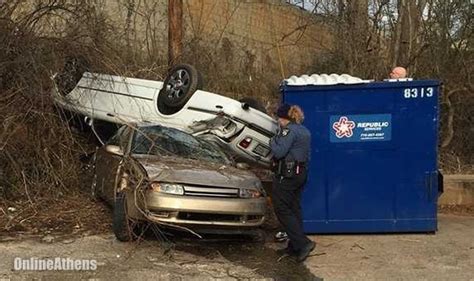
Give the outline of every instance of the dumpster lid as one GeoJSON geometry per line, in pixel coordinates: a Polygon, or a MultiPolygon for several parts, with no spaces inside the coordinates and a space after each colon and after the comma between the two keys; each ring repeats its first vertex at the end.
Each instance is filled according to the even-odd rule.
{"type": "Polygon", "coordinates": [[[311,74],[313,75],[292,76],[289,78],[284,80],[284,84],[292,86],[320,85],[326,85],[349,84],[358,84],[369,83],[374,80],[364,80],[360,78],[347,74],[343,74],[339,75],[340,74],[311,74]]]}

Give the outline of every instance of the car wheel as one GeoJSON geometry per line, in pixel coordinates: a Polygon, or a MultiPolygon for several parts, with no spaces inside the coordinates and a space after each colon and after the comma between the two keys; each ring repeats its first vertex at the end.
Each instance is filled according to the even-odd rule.
{"type": "Polygon", "coordinates": [[[113,211],[113,231],[115,235],[118,240],[124,242],[136,240],[141,234],[141,229],[140,225],[136,220],[132,219],[128,216],[127,209],[127,203],[126,194],[123,192],[117,194],[113,211]]]}
{"type": "Polygon", "coordinates": [[[252,108],[253,108],[266,114],[267,112],[265,107],[263,103],[255,98],[246,97],[239,100],[242,104],[245,104],[252,108]]]}
{"type": "Polygon", "coordinates": [[[83,76],[84,72],[89,71],[90,67],[89,63],[82,55],[77,57],[70,57],[66,58],[65,64],[63,70],[56,75],[54,79],[56,85],[60,94],[62,95],[66,95],[72,91],[76,86],[79,81],[83,76]]]}
{"type": "Polygon", "coordinates": [[[160,91],[158,99],[158,105],[160,112],[167,114],[171,114],[180,110],[192,96],[196,90],[202,88],[202,77],[195,67],[187,64],[180,64],[172,68],[164,82],[163,87],[160,91]]]}

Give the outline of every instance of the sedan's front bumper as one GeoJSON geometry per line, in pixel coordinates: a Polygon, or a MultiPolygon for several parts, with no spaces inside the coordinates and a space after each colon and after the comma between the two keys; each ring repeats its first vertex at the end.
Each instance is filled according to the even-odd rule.
{"type": "Polygon", "coordinates": [[[158,192],[150,191],[145,195],[146,207],[150,212],[148,219],[157,222],[170,223],[184,225],[202,225],[248,227],[253,227],[261,225],[264,221],[264,217],[266,206],[266,202],[265,197],[248,199],[238,198],[215,198],[209,197],[169,195],[158,192]]]}

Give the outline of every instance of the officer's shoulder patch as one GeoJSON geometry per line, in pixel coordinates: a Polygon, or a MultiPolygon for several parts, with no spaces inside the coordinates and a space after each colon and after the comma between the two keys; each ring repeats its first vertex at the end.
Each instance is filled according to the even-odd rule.
{"type": "Polygon", "coordinates": [[[282,136],[287,136],[290,131],[288,128],[286,128],[282,130],[282,136]]]}

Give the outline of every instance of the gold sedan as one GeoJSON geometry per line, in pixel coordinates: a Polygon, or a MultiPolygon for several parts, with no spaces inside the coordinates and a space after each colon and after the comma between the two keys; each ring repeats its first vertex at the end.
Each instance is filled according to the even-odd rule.
{"type": "Polygon", "coordinates": [[[113,206],[113,230],[119,241],[128,241],[136,238],[139,224],[146,221],[197,232],[201,229],[219,229],[223,228],[248,229],[258,227],[263,223],[266,206],[265,194],[260,181],[253,173],[234,167],[234,163],[215,145],[176,129],[160,126],[125,126],[120,128],[117,132],[95,155],[95,171],[93,189],[95,195],[104,199],[113,206]]]}

